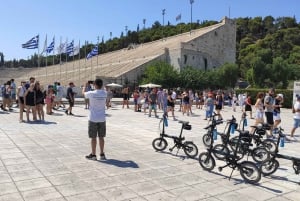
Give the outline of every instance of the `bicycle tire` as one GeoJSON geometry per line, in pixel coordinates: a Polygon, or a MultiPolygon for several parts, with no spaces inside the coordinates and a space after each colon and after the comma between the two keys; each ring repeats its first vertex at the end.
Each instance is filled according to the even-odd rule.
{"type": "Polygon", "coordinates": [[[261,167],[261,171],[263,175],[264,176],[268,176],[272,174],[277,170],[279,166],[279,162],[275,159],[271,159],[273,160],[264,161],[266,162],[262,163],[261,167]]]}
{"type": "Polygon", "coordinates": [[[257,166],[256,165],[256,164],[250,161],[242,161],[244,162],[240,163],[240,174],[241,176],[247,183],[254,184],[259,182],[261,178],[261,172],[257,166]]]}
{"type": "Polygon", "coordinates": [[[268,152],[272,154],[274,154],[276,151],[276,146],[277,146],[275,142],[271,139],[266,139],[262,141],[263,148],[264,146],[268,152]]]}
{"type": "Polygon", "coordinates": [[[209,133],[203,135],[202,139],[203,143],[206,147],[210,147],[213,143],[213,139],[211,133],[207,132],[209,133]]]}
{"type": "Polygon", "coordinates": [[[189,157],[191,158],[195,158],[198,154],[198,147],[192,142],[185,142],[183,146],[184,153],[189,157]]]}
{"type": "Polygon", "coordinates": [[[214,169],[215,165],[215,161],[211,154],[207,152],[203,152],[199,155],[199,159],[198,160],[200,165],[203,169],[207,171],[212,171],[210,170],[214,169]]]}
{"type": "Polygon", "coordinates": [[[161,151],[165,150],[168,144],[166,140],[162,138],[155,138],[152,143],[153,148],[157,151],[161,151]]]}
{"type": "Polygon", "coordinates": [[[270,156],[270,154],[265,147],[257,147],[252,150],[252,154],[251,154],[254,161],[261,163],[265,162],[265,161],[269,160],[270,156]]]}
{"type": "Polygon", "coordinates": [[[230,155],[230,151],[229,150],[225,145],[221,144],[218,144],[214,146],[213,149],[213,154],[217,159],[221,160],[225,160],[228,155],[229,153],[230,155]]]}

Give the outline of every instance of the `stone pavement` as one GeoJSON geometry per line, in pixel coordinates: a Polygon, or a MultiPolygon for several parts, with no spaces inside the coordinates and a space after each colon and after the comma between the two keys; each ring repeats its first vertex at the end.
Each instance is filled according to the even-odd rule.
{"type": "MultiPolygon", "coordinates": [[[[199,164],[198,160],[186,158],[181,149],[176,156],[176,149],[171,154],[167,151],[163,153],[154,151],[151,144],[153,139],[159,136],[158,127],[159,120],[140,113],[136,113],[131,109],[124,109],[119,105],[113,105],[112,109],[107,110],[107,121],[106,154],[108,161],[91,161],[85,159],[85,155],[90,154],[90,141],[87,136],[87,119],[88,111],[84,109],[83,105],[77,105],[74,109],[75,116],[66,116],[63,111],[55,111],[54,115],[46,115],[46,123],[19,123],[17,109],[9,115],[0,111],[0,201],[35,201],[42,200],[61,201],[66,200],[70,201],[133,200],[223,200],[299,200],[300,196],[300,175],[295,175],[290,161],[280,159],[280,167],[273,176],[263,177],[258,185],[250,185],[243,181],[238,171],[234,171],[232,179],[228,179],[232,169],[226,168],[220,173],[216,168],[211,172],[204,171],[199,164]]],[[[202,141],[202,136],[206,131],[202,128],[207,125],[207,121],[203,120],[204,110],[196,109],[193,116],[183,116],[180,112],[175,112],[178,119],[191,121],[192,131],[183,130],[186,139],[195,141],[200,153],[205,151],[202,141]]],[[[300,148],[299,128],[296,132],[299,142],[294,141],[285,145],[280,151],[287,154],[300,157],[300,148]]],[[[282,125],[288,133],[293,124],[291,109],[282,109],[282,125]]],[[[167,132],[177,135],[180,125],[177,121],[170,120],[167,132]]],[[[224,119],[229,119],[233,113],[239,121],[241,114],[232,112],[231,108],[225,107],[223,113],[224,119]]],[[[224,124],[217,127],[222,131],[224,124]]],[[[222,163],[216,160],[217,167],[222,163]]],[[[169,140],[169,147],[174,143],[169,140]]]]}

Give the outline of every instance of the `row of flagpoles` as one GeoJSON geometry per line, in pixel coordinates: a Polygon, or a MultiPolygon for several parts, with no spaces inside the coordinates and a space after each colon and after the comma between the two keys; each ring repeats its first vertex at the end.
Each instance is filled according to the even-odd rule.
{"type": "MultiPolygon", "coordinates": [[[[58,54],[62,54],[64,53],[70,56],[75,56],[79,54],[80,52],[80,40],[78,46],[74,46],[74,41],[73,39],[70,43],[66,42],[67,43],[62,43],[60,40],[60,45],[58,46],[57,51],[58,54]]],[[[39,35],[36,36],[32,38],[28,41],[26,43],[22,44],[22,48],[29,49],[39,49],[39,35]]],[[[41,54],[46,53],[46,57],[49,53],[53,52],[53,56],[54,55],[55,41],[55,37],[53,37],[53,39],[49,46],[47,44],[47,34],[46,37],[43,50],[42,50],[41,54]]],[[[88,59],[94,56],[98,55],[98,45],[99,44],[95,45],[91,52],[86,56],[86,59],[88,59]]]]}
{"type": "MultiPolygon", "coordinates": [[[[55,38],[54,36],[49,46],[47,43],[47,34],[41,54],[39,52],[39,44],[40,40],[39,39],[39,35],[36,35],[28,41],[26,43],[22,44],[22,48],[27,49],[37,49],[38,51],[38,67],[40,67],[40,64],[39,57],[45,53],[46,55],[46,68],[47,66],[47,59],[48,55],[52,52],[53,56],[53,64],[54,66],[55,44],[55,38]]],[[[73,61],[75,56],[79,54],[79,60],[80,58],[80,40],[78,45],[74,47],[74,40],[72,40],[69,44],[68,42],[62,43],[62,39],[60,37],[60,43],[58,47],[57,48],[57,55],[60,55],[60,66],[61,64],[61,54],[66,54],[66,62],[68,57],[73,56],[73,61]]],[[[94,56],[98,55],[99,37],[98,38],[98,42],[93,48],[86,56],[87,60],[93,57],[94,56]]],[[[176,15],[176,21],[181,21],[181,15],[180,13],[177,17],[176,15]]],[[[112,35],[111,31],[110,33],[110,37],[112,35]]],[[[97,64],[98,66],[98,62],[97,60],[97,64]]]]}
{"type": "MultiPolygon", "coordinates": [[[[59,54],[60,55],[64,53],[70,56],[74,56],[80,53],[80,40],[78,46],[74,46],[74,40],[72,40],[69,44],[68,42],[62,43],[62,39],[60,39],[60,44],[57,48],[57,54],[59,54]]],[[[38,56],[40,56],[39,51],[39,35],[37,35],[22,45],[22,48],[29,49],[38,49],[38,56]]],[[[45,53],[46,53],[46,58],[52,51],[54,56],[55,43],[55,38],[54,36],[52,41],[48,46],[47,43],[47,34],[46,37],[43,49],[41,53],[41,55],[45,53]]],[[[94,56],[98,55],[98,51],[99,39],[98,40],[98,44],[94,46],[94,48],[86,55],[86,59],[89,59],[94,56]]],[[[176,16],[176,21],[181,21],[181,14],[180,14],[176,16]]],[[[190,0],[192,5],[194,0],[190,0]]],[[[111,31],[110,33],[110,37],[112,35],[111,31]]],[[[53,65],[54,63],[54,57],[53,58],[53,65]]],[[[61,55],[60,57],[60,63],[61,61],[61,55]]]]}
{"type": "MultiPolygon", "coordinates": [[[[39,57],[45,53],[46,55],[46,68],[47,66],[47,59],[48,55],[52,52],[53,56],[53,66],[54,64],[54,57],[55,51],[54,53],[55,47],[55,37],[53,37],[53,39],[49,45],[47,43],[47,34],[46,37],[45,42],[41,54],[39,52],[39,35],[37,35],[22,45],[22,48],[29,49],[37,49],[38,51],[38,68],[39,66],[39,57]]],[[[61,79],[61,56],[62,54],[66,54],[66,62],[67,64],[68,55],[69,57],[73,56],[73,62],[74,60],[74,56],[79,55],[79,60],[80,58],[80,40],[78,46],[74,46],[74,40],[72,40],[69,44],[68,42],[62,43],[62,39],[60,39],[60,43],[58,47],[57,48],[57,55],[60,55],[60,75],[59,79],[61,79]]],[[[99,37],[97,45],[94,45],[93,49],[86,55],[86,60],[98,55],[99,37]]],[[[93,75],[92,70],[93,70],[91,65],[91,79],[93,75]]],[[[47,67],[46,69],[46,78],[47,76],[47,67]]],[[[74,68],[74,61],[73,63],[73,70],[74,68]]],[[[97,60],[97,66],[98,64],[98,58],[97,60]]]]}

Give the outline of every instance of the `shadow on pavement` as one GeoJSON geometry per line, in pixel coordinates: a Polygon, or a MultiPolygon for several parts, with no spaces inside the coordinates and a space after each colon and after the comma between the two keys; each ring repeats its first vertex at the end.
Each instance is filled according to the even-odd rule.
{"type": "Polygon", "coordinates": [[[156,152],[165,154],[169,154],[169,155],[177,157],[183,160],[188,159],[198,160],[198,158],[194,157],[196,158],[192,158],[185,155],[179,154],[178,154],[176,149],[173,151],[177,153],[175,153],[166,151],[156,151],[156,152]]]}
{"type": "Polygon", "coordinates": [[[138,164],[137,164],[133,161],[129,160],[125,161],[121,161],[116,159],[109,159],[100,161],[98,161],[105,164],[112,165],[123,168],[139,168],[138,164]]]}

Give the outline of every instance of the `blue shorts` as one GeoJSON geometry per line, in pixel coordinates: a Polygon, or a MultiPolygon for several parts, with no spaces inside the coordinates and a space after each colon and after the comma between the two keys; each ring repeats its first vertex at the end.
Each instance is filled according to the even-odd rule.
{"type": "Polygon", "coordinates": [[[153,110],[151,109],[156,110],[157,109],[157,105],[155,104],[151,104],[150,106],[152,107],[149,109],[153,110]]]}
{"type": "Polygon", "coordinates": [[[300,119],[295,119],[294,117],[294,126],[293,124],[294,128],[298,128],[300,125],[300,119]]]}

